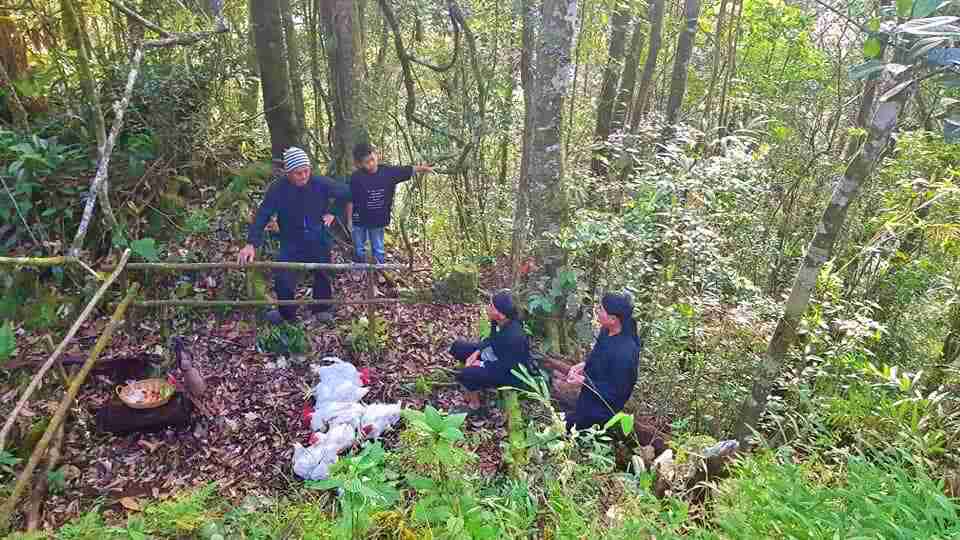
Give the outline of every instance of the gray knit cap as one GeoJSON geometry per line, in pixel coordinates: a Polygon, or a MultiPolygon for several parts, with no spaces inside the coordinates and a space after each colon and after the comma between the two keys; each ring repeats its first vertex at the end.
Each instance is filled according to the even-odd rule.
{"type": "Polygon", "coordinates": [[[291,172],[301,167],[310,167],[310,162],[308,156],[302,149],[295,147],[289,147],[284,153],[284,164],[286,172],[291,172]]]}

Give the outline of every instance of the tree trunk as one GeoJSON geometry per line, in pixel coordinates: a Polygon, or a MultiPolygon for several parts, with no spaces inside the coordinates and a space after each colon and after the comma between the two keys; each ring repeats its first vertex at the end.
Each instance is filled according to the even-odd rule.
{"type": "Polygon", "coordinates": [[[751,395],[743,403],[736,434],[741,443],[746,443],[764,410],[769,394],[781,372],[790,346],[794,343],[801,318],[806,311],[821,268],[826,261],[830,259],[837,236],[844,223],[849,208],[864,182],[870,177],[882,152],[889,142],[891,134],[897,124],[903,105],[909,100],[917,85],[913,84],[897,96],[881,104],[873,116],[868,128],[868,136],[861,150],[850,163],[836,187],[816,229],[816,233],[809,245],[803,262],[797,274],[782,316],[768,346],[766,354],[754,377],[751,395]]]}
{"type": "Polygon", "coordinates": [[[29,129],[27,113],[14,86],[12,77],[8,74],[7,70],[2,61],[0,61],[0,87],[7,89],[8,101],[15,125],[25,132],[29,129]]]}
{"type": "Polygon", "coordinates": [[[712,114],[715,90],[721,71],[720,61],[723,50],[723,37],[724,23],[728,4],[728,0],[721,0],[718,13],[714,35],[714,48],[712,61],[710,78],[705,98],[704,109],[704,113],[702,122],[706,129],[708,140],[711,135],[711,128],[713,124],[712,114]]]}
{"type": "Polygon", "coordinates": [[[630,122],[632,128],[631,131],[635,133],[646,110],[649,92],[652,85],[657,63],[657,59],[662,43],[662,30],[664,14],[664,0],[650,0],[649,6],[650,34],[650,40],[647,57],[645,61],[640,83],[637,91],[630,122]]]}
{"type": "Polygon", "coordinates": [[[361,98],[361,65],[358,59],[360,52],[357,47],[358,36],[354,34],[356,7],[351,0],[326,0],[321,3],[321,16],[325,35],[329,37],[326,42],[326,49],[329,73],[329,97],[334,115],[333,128],[334,132],[332,154],[335,173],[339,175],[348,175],[352,169],[352,148],[354,144],[368,140],[361,98]]]}
{"type": "Polygon", "coordinates": [[[725,72],[721,91],[717,123],[718,129],[717,138],[721,138],[726,135],[726,131],[728,108],[728,97],[730,90],[731,83],[736,72],[737,62],[737,52],[743,18],[742,13],[744,0],[735,0],[735,4],[732,8],[731,12],[732,16],[731,23],[735,20],[736,22],[729,34],[728,50],[730,53],[727,67],[725,72]],[[734,16],[733,12],[734,8],[736,12],[734,16]]]}
{"type": "MultiPolygon", "coordinates": [[[[528,202],[532,224],[532,251],[536,268],[524,277],[524,288],[528,296],[551,298],[552,282],[566,262],[564,252],[554,241],[567,219],[567,206],[562,182],[564,172],[561,140],[562,102],[570,86],[573,67],[571,49],[577,30],[575,25],[577,5],[576,0],[541,0],[539,17],[542,25],[535,37],[532,101],[526,105],[531,108],[528,141],[524,148],[528,155],[528,202]]],[[[565,298],[554,299],[546,309],[548,342],[551,350],[562,350],[561,320],[564,312],[565,298]]]]}
{"type": "Polygon", "coordinates": [[[618,92],[611,124],[613,129],[623,128],[627,123],[636,90],[637,74],[644,42],[644,34],[641,21],[635,18],[629,53],[626,57],[620,87],[618,92]]]}
{"type": "Polygon", "coordinates": [[[258,78],[260,74],[257,53],[255,34],[255,24],[253,18],[253,0],[247,0],[248,10],[248,17],[247,46],[245,54],[248,77],[248,81],[244,91],[243,104],[243,109],[248,115],[253,116],[258,112],[260,104],[260,91],[259,84],[253,84],[249,82],[258,78]]]}
{"type": "Polygon", "coordinates": [[[528,181],[531,132],[531,115],[533,104],[533,49],[537,30],[535,13],[529,1],[525,0],[521,3],[522,32],[521,41],[520,72],[524,103],[524,118],[520,167],[515,202],[511,248],[511,288],[516,288],[519,282],[519,272],[521,259],[525,251],[528,222],[528,181]]]}
{"type": "Polygon", "coordinates": [[[280,9],[282,17],[291,94],[293,98],[296,126],[298,131],[297,138],[301,143],[306,151],[311,154],[308,141],[305,136],[306,124],[302,74],[301,67],[300,49],[293,17],[290,0],[280,0],[280,9]]]}
{"type": "Polygon", "coordinates": [[[88,51],[81,36],[86,33],[86,28],[82,26],[77,16],[77,7],[74,0],[62,0],[61,5],[63,17],[63,33],[69,49],[75,50],[77,54],[77,67],[84,98],[90,108],[89,118],[93,124],[98,145],[98,158],[102,156],[103,148],[106,140],[105,120],[100,105],[100,96],[91,71],[88,51]]]}
{"type": "Polygon", "coordinates": [[[689,64],[695,42],[695,37],[698,26],[698,22],[700,7],[700,0],[685,0],[684,14],[685,26],[678,39],[677,50],[673,68],[666,114],[666,125],[661,136],[661,141],[665,142],[673,136],[674,125],[677,121],[685,92],[686,87],[689,64]]]}
{"type": "MultiPolygon", "coordinates": [[[[89,45],[83,38],[87,33],[85,20],[79,16],[79,7],[74,0],[62,0],[61,5],[63,16],[63,29],[68,46],[77,52],[77,66],[84,98],[90,108],[89,116],[92,121],[97,141],[97,156],[98,160],[102,159],[107,138],[104,117],[100,103],[100,96],[90,68],[89,45]]],[[[109,199],[109,179],[105,177],[98,192],[98,198],[107,228],[112,230],[118,228],[118,223],[109,199]]]]}
{"type": "Polygon", "coordinates": [[[271,139],[271,150],[274,160],[281,160],[284,151],[291,146],[299,146],[298,131],[289,91],[289,76],[284,54],[282,18],[277,0],[251,0],[251,13],[258,59],[265,114],[271,139]]]}
{"type": "MultiPolygon", "coordinates": [[[[621,73],[625,48],[626,33],[630,20],[630,6],[627,0],[615,0],[614,12],[610,18],[610,33],[608,59],[604,72],[602,86],[597,102],[597,115],[594,136],[594,143],[605,145],[610,134],[614,108],[617,101],[617,91],[621,73]]],[[[591,164],[591,170],[597,176],[602,178],[606,176],[608,167],[606,161],[607,151],[602,148],[595,151],[591,164]]]]}

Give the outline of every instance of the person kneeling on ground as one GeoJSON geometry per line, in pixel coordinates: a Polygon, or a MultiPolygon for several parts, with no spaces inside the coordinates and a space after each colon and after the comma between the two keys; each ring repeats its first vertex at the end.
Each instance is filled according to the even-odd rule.
{"type": "Polygon", "coordinates": [[[519,387],[522,383],[510,372],[521,364],[529,367],[530,355],[528,339],[509,291],[502,291],[494,295],[486,310],[491,324],[490,336],[479,343],[457,340],[452,345],[449,352],[457,359],[465,362],[466,367],[456,375],[456,380],[464,387],[467,404],[466,410],[458,411],[481,416],[486,413],[481,402],[481,391],[504,386],[512,386],[519,387]]]}
{"type": "Polygon", "coordinates": [[[616,413],[621,411],[628,400],[636,383],[639,357],[642,346],[632,314],[633,308],[631,301],[626,295],[607,293],[596,310],[601,331],[587,360],[572,367],[568,372],[567,383],[582,385],[574,414],[567,417],[567,429],[574,427],[581,431],[595,425],[604,426],[616,413]]]}
{"type": "MultiPolygon", "coordinates": [[[[304,151],[295,147],[289,147],[284,153],[285,177],[275,182],[269,187],[248,233],[248,244],[238,253],[237,260],[242,264],[252,262],[255,258],[256,249],[263,243],[263,231],[272,215],[276,214],[280,232],[280,247],[277,262],[330,263],[332,237],[328,229],[336,218],[328,211],[331,197],[347,203],[351,200],[349,188],[346,184],[339,184],[331,178],[313,175],[309,159],[304,151]]],[[[299,278],[297,270],[278,269],[273,272],[275,290],[278,300],[290,300],[294,298],[299,278]]],[[[329,300],[333,297],[329,276],[322,270],[313,271],[313,299],[329,300]]],[[[297,317],[297,306],[287,305],[267,314],[267,320],[275,324],[282,321],[293,322],[297,317]]],[[[317,320],[325,322],[333,319],[333,310],[331,305],[315,305],[310,307],[317,320]]]]}

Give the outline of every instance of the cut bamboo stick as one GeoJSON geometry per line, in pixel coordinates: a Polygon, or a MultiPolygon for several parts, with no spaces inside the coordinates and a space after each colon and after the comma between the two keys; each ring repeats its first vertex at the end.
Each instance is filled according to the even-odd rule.
{"type": "Polygon", "coordinates": [[[34,449],[27,464],[21,472],[9,497],[0,509],[0,535],[9,531],[10,519],[36,468],[54,436],[59,430],[82,385],[93,368],[99,356],[111,340],[114,332],[121,322],[127,308],[131,303],[136,295],[139,288],[138,284],[134,283],[127,292],[124,300],[120,303],[79,372],[72,378],[71,383],[50,421],[46,430],[34,449]]]}
{"type": "Polygon", "coordinates": [[[137,307],[179,306],[208,308],[221,307],[248,307],[298,305],[357,305],[380,304],[391,304],[402,303],[403,299],[395,298],[373,298],[360,300],[342,300],[338,299],[320,300],[305,299],[301,300],[215,300],[208,301],[196,300],[154,300],[138,301],[133,304],[137,307]]]}
{"type": "Polygon", "coordinates": [[[97,291],[56,349],[36,373],[18,402],[13,411],[7,419],[0,433],[0,450],[4,449],[7,437],[14,424],[17,417],[27,402],[39,385],[44,375],[58,360],[82,325],[92,312],[106,292],[124,269],[131,252],[127,249],[125,250],[117,267],[97,291]]]}
{"type": "Polygon", "coordinates": [[[381,265],[361,263],[308,263],[288,262],[257,261],[243,264],[233,262],[181,263],[160,262],[156,263],[131,263],[126,266],[131,270],[185,271],[222,269],[270,268],[275,269],[306,270],[323,270],[350,271],[363,270],[367,271],[380,270],[401,270],[408,267],[401,264],[387,264],[381,265]]]}

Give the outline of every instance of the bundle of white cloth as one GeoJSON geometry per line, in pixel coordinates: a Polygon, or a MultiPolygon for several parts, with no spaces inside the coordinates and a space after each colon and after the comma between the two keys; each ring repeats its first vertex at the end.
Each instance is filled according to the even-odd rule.
{"type": "Polygon", "coordinates": [[[324,365],[318,364],[311,366],[311,371],[320,377],[320,382],[313,388],[314,407],[309,419],[312,432],[309,446],[305,447],[298,443],[294,443],[293,468],[296,475],[307,480],[322,480],[328,478],[330,468],[337,460],[340,452],[357,444],[377,439],[400,419],[401,403],[383,403],[363,404],[359,402],[370,390],[364,386],[364,377],[351,363],[332,357],[322,359],[324,365]]]}

